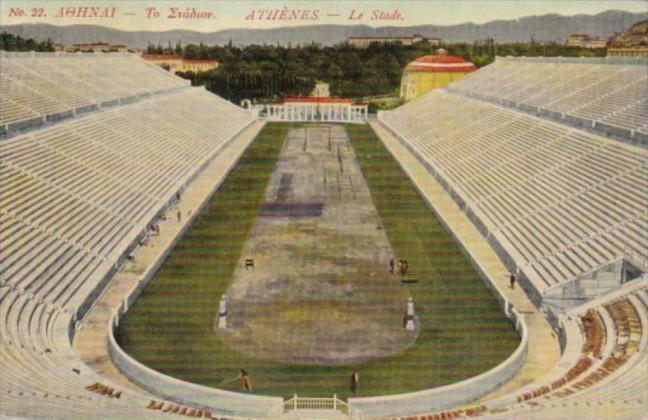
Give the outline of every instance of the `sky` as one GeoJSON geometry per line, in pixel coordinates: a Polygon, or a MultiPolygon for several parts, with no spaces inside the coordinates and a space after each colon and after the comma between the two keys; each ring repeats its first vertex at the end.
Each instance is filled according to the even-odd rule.
{"type": "Polygon", "coordinates": [[[567,0],[412,0],[405,1],[335,0],[288,0],[284,1],[268,0],[188,0],[166,1],[136,0],[125,1],[103,0],[46,0],[1,0],[0,5],[0,24],[5,25],[21,23],[47,23],[57,25],[86,24],[97,24],[124,30],[153,30],[190,29],[203,32],[210,32],[228,28],[265,28],[319,24],[363,24],[371,26],[405,26],[425,24],[450,25],[468,22],[483,23],[499,19],[508,20],[530,15],[556,13],[565,15],[594,14],[612,9],[648,13],[648,0],[615,0],[611,1],[567,0]],[[107,8],[109,17],[93,17],[82,7],[92,7],[101,12],[107,8]],[[179,16],[171,8],[181,11],[198,11],[200,16],[179,16]],[[375,11],[386,13],[383,19],[373,19],[375,11]],[[270,10],[276,15],[274,20],[265,19],[270,10]],[[279,19],[280,13],[285,10],[287,16],[292,19],[279,19]]]}

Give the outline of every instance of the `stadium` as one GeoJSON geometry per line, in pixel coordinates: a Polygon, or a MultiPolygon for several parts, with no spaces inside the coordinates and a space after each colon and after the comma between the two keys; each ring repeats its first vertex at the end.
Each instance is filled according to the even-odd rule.
{"type": "Polygon", "coordinates": [[[648,74],[645,59],[498,57],[495,62],[375,118],[346,101],[323,103],[294,99],[265,110],[241,108],[132,54],[2,53],[0,71],[1,240],[0,269],[0,416],[10,418],[112,418],[315,419],[564,419],[642,419],[648,410],[648,74]]]}

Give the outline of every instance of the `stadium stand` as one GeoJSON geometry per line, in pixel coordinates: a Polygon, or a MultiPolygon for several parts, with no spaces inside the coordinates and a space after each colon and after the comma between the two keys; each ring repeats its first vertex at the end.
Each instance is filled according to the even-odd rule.
{"type": "Polygon", "coordinates": [[[648,254],[648,211],[648,151],[566,126],[463,96],[444,92],[433,92],[392,112],[381,115],[381,119],[442,182],[499,250],[513,272],[519,272],[529,283],[535,302],[540,303],[542,295],[550,288],[565,284],[622,258],[628,258],[645,271],[648,254]]]}
{"type": "Polygon", "coordinates": [[[492,419],[511,419],[515,418],[534,419],[583,417],[589,419],[606,418],[643,419],[648,402],[645,368],[648,359],[648,290],[645,276],[642,282],[626,290],[620,290],[612,296],[598,300],[566,313],[561,322],[567,334],[565,348],[560,362],[546,375],[512,394],[476,405],[439,412],[407,417],[412,420],[429,420],[480,417],[492,419]],[[592,345],[601,350],[600,355],[592,350],[592,345]]]}
{"type": "Polygon", "coordinates": [[[637,144],[648,145],[648,67],[645,60],[589,58],[519,58],[506,57],[497,59],[495,63],[451,85],[448,90],[557,120],[618,137],[637,144]]]}
{"type": "Polygon", "coordinates": [[[157,66],[148,63],[131,54],[76,54],[40,53],[38,54],[1,52],[2,68],[0,75],[0,94],[3,99],[0,106],[0,120],[1,134],[6,134],[38,126],[53,121],[124,102],[133,101],[154,94],[188,86],[189,82],[176,77],[157,66]]]}
{"type": "Polygon", "coordinates": [[[199,89],[188,89],[183,91],[81,118],[35,132],[27,138],[18,137],[3,141],[0,157],[2,163],[3,205],[0,217],[4,229],[4,252],[1,258],[4,282],[39,297],[48,298],[53,304],[75,308],[87,293],[78,293],[79,287],[92,288],[111,265],[119,264],[126,245],[132,243],[165,204],[222,145],[224,141],[249,121],[249,115],[243,111],[223,112],[224,103],[211,98],[209,93],[199,89]],[[194,130],[197,123],[205,130],[194,130]]]}
{"type": "MultiPolygon", "coordinates": [[[[617,64],[612,73],[594,60],[547,62],[547,68],[531,66],[544,60],[506,59],[450,86],[450,90],[434,92],[378,117],[446,188],[485,235],[537,305],[546,309],[562,339],[562,360],[548,374],[510,393],[465,407],[407,417],[412,419],[487,418],[643,418],[648,406],[648,381],[645,374],[648,352],[648,279],[645,274],[648,258],[648,151],[573,127],[565,115],[605,122],[636,140],[647,127],[638,123],[646,106],[629,86],[643,89],[636,80],[644,80],[633,64],[617,64]],[[558,309],[545,306],[556,301],[555,290],[579,291],[582,298],[558,309]],[[562,116],[557,122],[546,119],[539,107],[562,116]],[[528,64],[528,72],[508,71],[509,67],[528,64]],[[537,106],[537,117],[523,112],[526,106],[537,106]],[[567,78],[580,89],[565,89],[567,78]]],[[[255,119],[252,115],[133,56],[114,55],[2,54],[0,122],[0,236],[3,242],[0,257],[0,416],[63,418],[75,417],[151,418],[176,416],[214,418],[208,407],[175,402],[172,395],[150,395],[116,383],[84,366],[71,343],[80,320],[146,233],[148,225],[164,214],[195,176],[216,157],[229,140],[255,119]]]]}
{"type": "Polygon", "coordinates": [[[406,417],[410,419],[495,418],[644,418],[648,405],[648,379],[644,373],[648,354],[648,190],[648,152],[644,146],[648,109],[646,99],[648,74],[645,62],[578,59],[547,59],[505,58],[450,85],[446,90],[433,92],[393,111],[379,114],[379,119],[446,189],[488,240],[534,302],[544,311],[562,340],[562,359],[547,375],[509,394],[464,407],[406,417]]]}
{"type": "MultiPolygon", "coordinates": [[[[72,118],[0,140],[0,182],[2,186],[0,216],[2,251],[0,258],[0,354],[3,366],[0,378],[0,413],[12,416],[67,418],[71,412],[80,417],[106,416],[120,418],[170,416],[147,408],[151,398],[111,383],[84,366],[70,345],[78,322],[112,276],[145,235],[148,226],[169,208],[186,186],[232,137],[254,120],[251,114],[199,88],[192,88],[179,79],[135,57],[120,55],[48,55],[13,54],[3,57],[1,71],[3,94],[2,124],[21,123],[33,117],[46,121],[51,115],[72,111],[72,118]],[[73,111],[90,105],[100,112],[80,114],[73,111]],[[4,101],[5,92],[10,92],[11,101],[4,101]],[[116,100],[109,109],[103,105],[116,100]],[[123,100],[136,96],[138,101],[123,100]]],[[[187,407],[170,412],[195,417],[209,414],[199,407],[187,407]]]]}

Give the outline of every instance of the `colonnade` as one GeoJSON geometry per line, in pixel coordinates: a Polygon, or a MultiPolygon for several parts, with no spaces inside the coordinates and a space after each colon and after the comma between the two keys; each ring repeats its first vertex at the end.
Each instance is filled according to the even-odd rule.
{"type": "Polygon", "coordinates": [[[353,105],[346,103],[286,103],[278,105],[265,105],[267,119],[271,121],[320,121],[343,122],[356,122],[363,123],[367,121],[368,113],[368,107],[365,105],[353,105]]]}

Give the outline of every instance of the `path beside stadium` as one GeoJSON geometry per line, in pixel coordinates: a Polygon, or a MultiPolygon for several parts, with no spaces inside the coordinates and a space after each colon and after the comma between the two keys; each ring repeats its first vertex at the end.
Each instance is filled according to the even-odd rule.
{"type": "Polygon", "coordinates": [[[150,266],[154,264],[171,244],[185,225],[189,224],[191,219],[199,214],[198,210],[202,204],[208,201],[215,189],[217,189],[237,163],[245,150],[265,125],[265,121],[256,121],[230,142],[193,182],[187,188],[182,195],[182,200],[168,212],[166,221],[159,221],[160,235],[149,237],[144,245],[134,254],[135,260],[129,263],[116,276],[88,313],[75,337],[74,347],[85,364],[102,376],[110,379],[116,384],[137,391],[147,393],[129,380],[114,366],[108,354],[107,341],[108,328],[110,317],[126,295],[140,279],[150,266]],[[179,223],[176,216],[179,210],[183,216],[179,223]]]}
{"type": "Polygon", "coordinates": [[[466,248],[479,262],[489,276],[495,282],[518,311],[525,316],[529,334],[529,345],[527,359],[517,375],[495,392],[485,396],[480,400],[484,401],[504,395],[522,387],[539,378],[551,370],[558,362],[561,355],[557,336],[544,316],[532,303],[519,285],[514,289],[509,288],[509,271],[485,239],[452,198],[420,162],[396,138],[377,122],[372,122],[371,126],[395,158],[439,216],[450,228],[466,248]]]}

